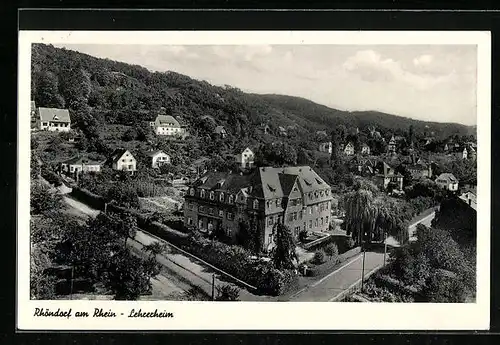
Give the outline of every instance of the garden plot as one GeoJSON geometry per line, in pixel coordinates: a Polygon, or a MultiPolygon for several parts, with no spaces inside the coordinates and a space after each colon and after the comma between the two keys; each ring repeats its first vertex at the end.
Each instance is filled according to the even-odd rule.
{"type": "Polygon", "coordinates": [[[164,196],[160,197],[155,197],[139,198],[140,207],[145,210],[152,212],[159,212],[163,213],[168,212],[170,213],[178,210],[181,204],[182,203],[169,196],[164,196]]]}

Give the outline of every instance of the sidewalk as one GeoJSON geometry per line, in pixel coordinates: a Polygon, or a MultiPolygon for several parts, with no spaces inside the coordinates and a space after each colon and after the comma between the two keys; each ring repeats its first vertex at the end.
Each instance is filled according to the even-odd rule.
{"type": "MultiPolygon", "coordinates": [[[[334,299],[345,290],[348,289],[361,281],[363,259],[363,255],[361,254],[352,259],[338,269],[297,294],[291,297],[290,301],[327,302],[334,299]]],[[[364,272],[365,275],[372,271],[379,269],[383,264],[383,253],[370,252],[366,252],[364,272]]]]}

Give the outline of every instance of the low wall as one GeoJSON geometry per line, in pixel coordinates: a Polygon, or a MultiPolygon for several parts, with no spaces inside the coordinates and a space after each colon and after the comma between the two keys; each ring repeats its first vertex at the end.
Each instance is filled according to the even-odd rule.
{"type": "Polygon", "coordinates": [[[325,236],[310,242],[303,245],[304,249],[310,249],[316,246],[329,240],[333,236],[329,234],[328,234],[325,236]]]}
{"type": "Polygon", "coordinates": [[[355,255],[359,254],[361,251],[361,247],[355,247],[339,255],[339,259],[342,261],[344,261],[350,258],[355,255]]]}

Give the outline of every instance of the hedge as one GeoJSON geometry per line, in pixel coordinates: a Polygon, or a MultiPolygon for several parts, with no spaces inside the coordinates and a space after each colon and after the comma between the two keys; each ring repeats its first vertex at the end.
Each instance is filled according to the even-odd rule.
{"type": "Polygon", "coordinates": [[[94,208],[102,211],[104,210],[104,206],[106,202],[104,198],[101,196],[95,194],[85,189],[77,187],[73,187],[71,192],[70,195],[72,196],[83,203],[84,203],[94,208]]]}
{"type": "Polygon", "coordinates": [[[42,166],[41,171],[41,176],[51,184],[52,184],[57,187],[61,186],[63,183],[63,181],[61,177],[45,166],[42,166]]]}

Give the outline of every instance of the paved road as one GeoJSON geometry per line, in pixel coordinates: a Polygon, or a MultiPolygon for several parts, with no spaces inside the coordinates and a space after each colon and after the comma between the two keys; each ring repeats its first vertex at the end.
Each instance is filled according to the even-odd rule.
{"type": "MultiPolygon", "coordinates": [[[[361,254],[351,259],[338,269],[299,293],[291,297],[291,301],[304,301],[327,302],[332,300],[345,290],[349,288],[360,281],[362,272],[363,255],[361,254]]],[[[371,271],[380,267],[383,265],[383,253],[366,252],[365,263],[365,275],[371,271]]]]}
{"type": "Polygon", "coordinates": [[[428,215],[416,221],[410,225],[409,225],[408,229],[408,233],[410,238],[410,240],[416,240],[416,228],[418,224],[422,224],[430,228],[432,220],[435,218],[435,212],[433,212],[428,215]]]}

